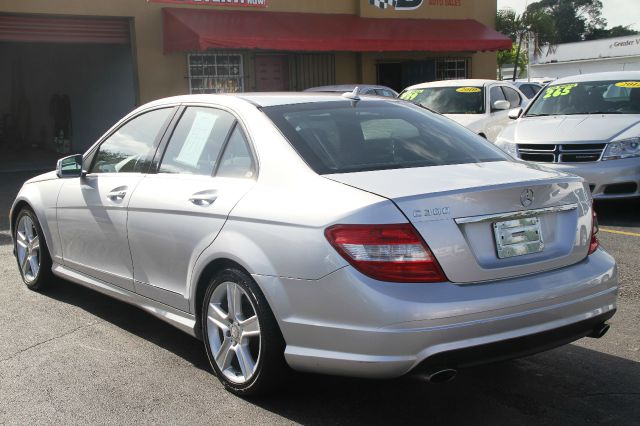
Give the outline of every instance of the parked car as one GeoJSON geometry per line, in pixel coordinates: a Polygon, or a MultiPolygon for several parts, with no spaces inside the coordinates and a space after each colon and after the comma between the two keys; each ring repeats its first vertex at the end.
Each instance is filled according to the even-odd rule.
{"type": "Polygon", "coordinates": [[[596,199],[639,197],[640,193],[640,71],[589,74],[563,78],[554,82],[523,112],[520,108],[511,112],[511,118],[518,119],[505,129],[496,144],[517,158],[542,164],[553,169],[577,174],[585,179],[596,199]]]}
{"type": "Polygon", "coordinates": [[[536,94],[545,86],[536,82],[522,81],[514,81],[516,82],[511,82],[514,86],[518,88],[529,100],[533,99],[536,94]]]}
{"type": "Polygon", "coordinates": [[[357,86],[359,89],[359,93],[365,95],[381,96],[391,98],[398,98],[398,93],[394,90],[385,86],[376,85],[354,84],[347,84],[345,85],[335,85],[315,87],[306,89],[305,92],[317,92],[340,93],[344,93],[353,92],[357,86]]]}
{"type": "Polygon", "coordinates": [[[493,142],[504,127],[509,123],[508,110],[526,105],[527,99],[519,90],[509,83],[492,80],[454,80],[438,81],[420,84],[409,87],[400,94],[400,98],[421,105],[448,117],[483,137],[493,142]]]}
{"type": "Polygon", "coordinates": [[[28,288],[39,291],[49,285],[53,274],[137,306],[203,341],[213,371],[228,390],[241,395],[256,394],[283,382],[289,367],[301,371],[372,378],[391,378],[413,373],[437,382],[452,378],[458,368],[545,350],[585,336],[601,337],[616,309],[617,271],[614,259],[598,246],[592,202],[581,178],[515,161],[500,149],[444,117],[403,101],[376,97],[280,93],[274,94],[196,95],[164,99],[142,106],[117,123],[85,154],[61,158],[56,170],[26,181],[9,212],[18,267],[28,288]]]}

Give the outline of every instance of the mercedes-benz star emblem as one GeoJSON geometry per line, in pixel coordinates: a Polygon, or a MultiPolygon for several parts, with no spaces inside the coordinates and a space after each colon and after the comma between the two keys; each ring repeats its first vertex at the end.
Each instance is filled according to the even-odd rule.
{"type": "Polygon", "coordinates": [[[520,197],[521,203],[523,207],[528,207],[533,204],[534,198],[534,194],[532,189],[525,189],[522,193],[520,197]]]}

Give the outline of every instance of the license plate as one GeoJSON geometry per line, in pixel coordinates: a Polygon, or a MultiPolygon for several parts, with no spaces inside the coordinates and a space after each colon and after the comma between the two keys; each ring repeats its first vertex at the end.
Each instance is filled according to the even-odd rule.
{"type": "Polygon", "coordinates": [[[542,237],[539,217],[530,217],[526,218],[493,223],[494,232],[498,257],[502,259],[534,253],[541,252],[544,248],[544,243],[542,237]]]}

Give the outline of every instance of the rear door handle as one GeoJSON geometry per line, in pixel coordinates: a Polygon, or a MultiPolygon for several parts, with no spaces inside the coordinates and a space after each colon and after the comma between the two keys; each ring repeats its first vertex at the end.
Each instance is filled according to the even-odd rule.
{"type": "Polygon", "coordinates": [[[217,197],[217,191],[213,190],[209,190],[203,191],[193,194],[189,199],[191,203],[197,206],[205,207],[211,205],[216,201],[217,197]]]}
{"type": "Polygon", "coordinates": [[[125,187],[120,187],[112,190],[106,197],[114,201],[120,201],[124,199],[127,193],[127,188],[125,187]]]}

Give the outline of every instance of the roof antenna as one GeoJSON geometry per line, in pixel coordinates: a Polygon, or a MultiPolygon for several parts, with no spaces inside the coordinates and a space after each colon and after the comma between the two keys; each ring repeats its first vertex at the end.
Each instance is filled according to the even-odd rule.
{"type": "Polygon", "coordinates": [[[352,92],[346,92],[342,94],[342,97],[349,99],[356,102],[361,100],[360,96],[359,95],[360,88],[356,86],[352,92]]]}

